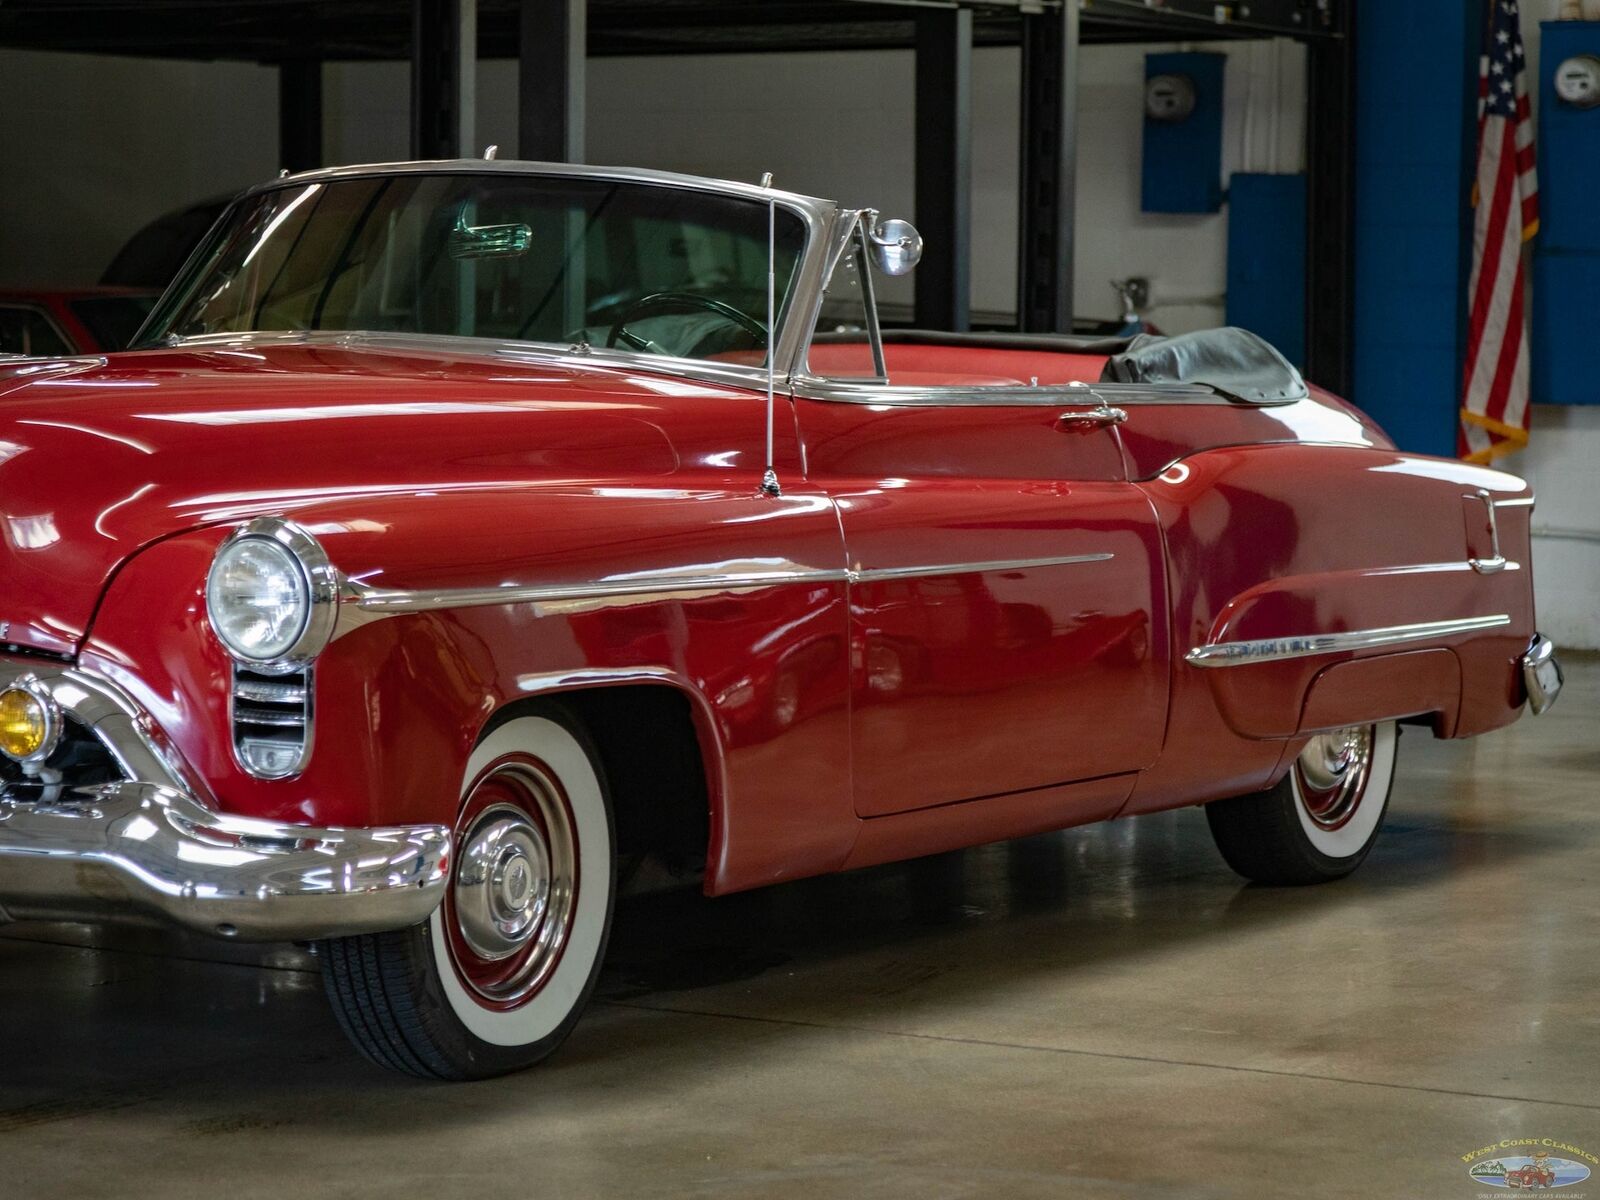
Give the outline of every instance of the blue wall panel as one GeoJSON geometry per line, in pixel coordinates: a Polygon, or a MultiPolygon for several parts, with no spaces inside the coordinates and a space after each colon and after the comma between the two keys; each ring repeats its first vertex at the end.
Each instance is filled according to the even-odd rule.
{"type": "Polygon", "coordinates": [[[1470,146],[1480,3],[1457,0],[1357,0],[1355,327],[1354,401],[1383,425],[1404,449],[1443,455],[1455,453],[1463,353],[1463,319],[1469,225],[1470,146]]]}
{"type": "Polygon", "coordinates": [[[1306,177],[1301,174],[1235,174],[1229,182],[1228,263],[1226,297],[1226,323],[1252,331],[1272,343],[1297,366],[1304,367],[1306,331],[1306,177]]]}
{"type": "Polygon", "coordinates": [[[1539,155],[1541,230],[1537,240],[1533,274],[1533,318],[1531,343],[1532,395],[1535,403],[1600,404],[1600,384],[1593,369],[1595,335],[1600,329],[1600,163],[1600,108],[1582,109],[1560,102],[1554,91],[1555,68],[1563,60],[1581,54],[1600,55],[1600,22],[1544,22],[1542,36],[1538,151],[1539,155]]]}
{"type": "Polygon", "coordinates": [[[1212,213],[1220,211],[1223,200],[1222,177],[1222,144],[1225,55],[1203,51],[1146,55],[1146,79],[1165,74],[1189,76],[1196,89],[1196,108],[1188,118],[1175,122],[1156,121],[1146,117],[1144,124],[1141,195],[1143,212],[1212,213]]]}

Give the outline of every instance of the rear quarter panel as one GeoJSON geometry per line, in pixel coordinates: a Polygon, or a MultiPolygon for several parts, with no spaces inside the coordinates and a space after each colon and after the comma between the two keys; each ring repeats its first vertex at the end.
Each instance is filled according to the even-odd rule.
{"type": "Polygon", "coordinates": [[[1514,721],[1523,700],[1515,666],[1534,630],[1527,527],[1532,495],[1521,479],[1488,469],[1373,447],[1270,443],[1214,449],[1183,458],[1144,483],[1166,536],[1174,613],[1173,702],[1162,761],[1142,778],[1126,811],[1136,812],[1267,787],[1316,722],[1429,714],[1445,736],[1468,736],[1514,721]],[[1188,650],[1211,643],[1359,630],[1493,614],[1510,618],[1504,627],[1383,650],[1348,652],[1214,669],[1199,669],[1183,661],[1188,650]],[[1467,560],[1487,552],[1487,523],[1480,488],[1497,500],[1506,570],[1480,575],[1467,560]],[[1385,665],[1340,671],[1323,687],[1313,687],[1319,676],[1343,663],[1372,659],[1385,665]],[[1454,664],[1406,657],[1431,648],[1450,655],[1454,664]]]}

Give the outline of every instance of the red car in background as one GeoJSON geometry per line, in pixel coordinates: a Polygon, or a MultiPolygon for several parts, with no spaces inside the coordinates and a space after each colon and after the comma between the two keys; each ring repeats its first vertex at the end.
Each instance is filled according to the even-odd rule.
{"type": "Polygon", "coordinates": [[[0,289],[0,353],[50,357],[113,351],[128,346],[160,294],[159,290],[102,286],[71,289],[0,289]]]}

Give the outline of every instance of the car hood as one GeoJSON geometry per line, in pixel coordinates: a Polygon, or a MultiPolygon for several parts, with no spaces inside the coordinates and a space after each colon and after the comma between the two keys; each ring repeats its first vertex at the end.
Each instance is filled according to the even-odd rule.
{"type": "Polygon", "coordinates": [[[719,389],[637,371],[418,352],[303,345],[253,344],[247,340],[227,346],[128,353],[99,359],[17,362],[0,369],[0,643],[71,655],[88,630],[99,597],[118,566],[140,548],[186,530],[347,501],[355,518],[376,498],[582,480],[671,474],[678,464],[659,422],[663,407],[689,392],[719,389]]]}

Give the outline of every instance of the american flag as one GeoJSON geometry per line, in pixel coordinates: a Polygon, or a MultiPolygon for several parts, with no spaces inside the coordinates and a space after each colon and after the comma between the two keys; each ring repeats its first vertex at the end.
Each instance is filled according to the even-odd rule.
{"type": "Polygon", "coordinates": [[[1470,313],[1458,454],[1469,461],[1487,462],[1524,446],[1528,439],[1530,385],[1522,245],[1536,234],[1539,224],[1534,142],[1517,0],[1491,0],[1487,50],[1481,60],[1479,142],[1474,207],[1474,257],[1469,287],[1470,313]]]}

